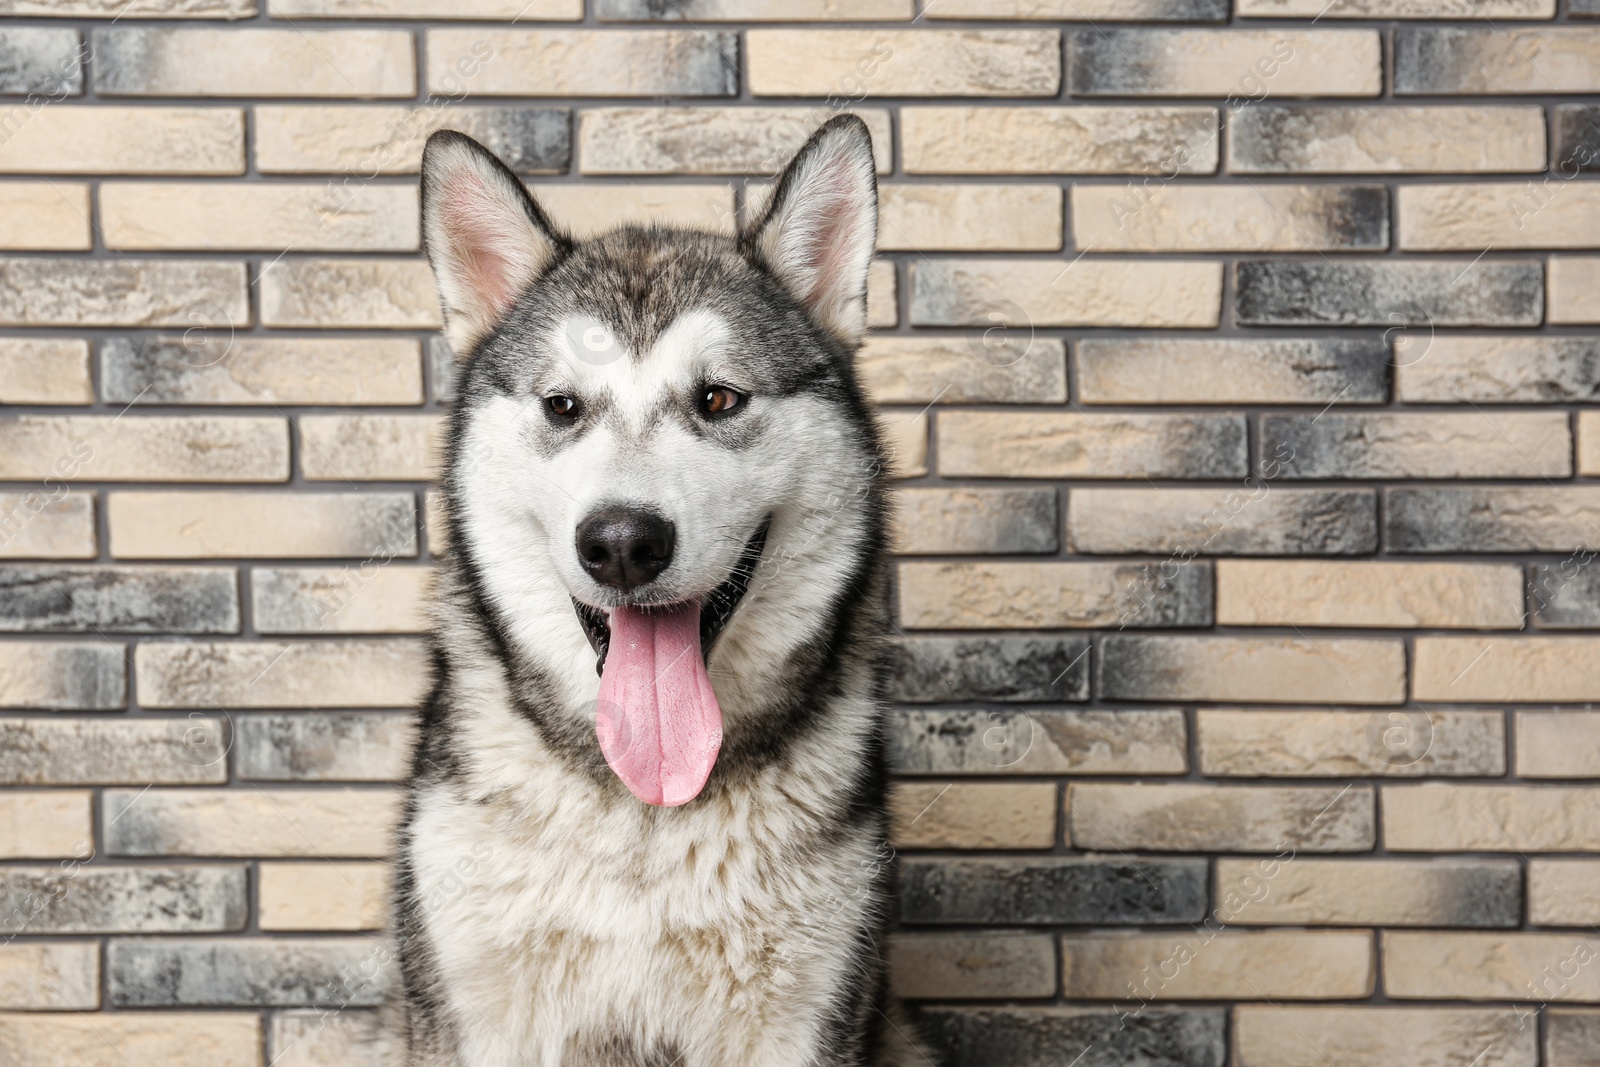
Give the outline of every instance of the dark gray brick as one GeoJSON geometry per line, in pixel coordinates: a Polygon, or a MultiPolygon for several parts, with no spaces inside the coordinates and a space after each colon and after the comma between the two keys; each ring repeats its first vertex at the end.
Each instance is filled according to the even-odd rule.
{"type": "Polygon", "coordinates": [[[1244,260],[1236,265],[1236,318],[1242,325],[1281,325],[1464,326],[1483,325],[1536,326],[1542,322],[1544,299],[1542,267],[1537,261],[1464,260],[1416,261],[1244,260]]]}
{"type": "Polygon", "coordinates": [[[487,126],[479,132],[479,139],[513,170],[520,173],[559,173],[568,170],[571,156],[571,123],[569,110],[562,108],[495,107],[487,109],[487,126]]]}
{"type": "Polygon", "coordinates": [[[1136,1009],[1121,1010],[1101,1008],[1028,1007],[967,1008],[963,1007],[927,1007],[917,1013],[918,1024],[928,1040],[952,1067],[1146,1067],[1220,1067],[1225,1061],[1225,1011],[1136,1009]]]}
{"type": "Polygon", "coordinates": [[[906,637],[891,644],[893,679],[891,699],[908,703],[934,703],[972,701],[1082,701],[1088,698],[1089,638],[1088,637],[906,637]]]}
{"type": "MultiPolygon", "coordinates": [[[[1600,18],[1600,0],[1569,0],[1568,9],[1569,16],[1575,18],[1600,18]]],[[[1600,1048],[1600,1035],[1597,1035],[1595,1046],[1600,1048]]]]}
{"type": "Polygon", "coordinates": [[[1386,499],[1384,544],[1390,551],[1405,553],[1440,552],[1572,552],[1584,549],[1573,558],[1585,561],[1600,544],[1600,486],[1541,487],[1464,487],[1402,488],[1390,490],[1386,499]]]}
{"type": "Polygon", "coordinates": [[[1555,106],[1553,116],[1556,169],[1561,177],[1569,177],[1580,172],[1600,171],[1600,104],[1564,104],[1555,106]]]}
{"type": "Polygon", "coordinates": [[[236,574],[232,568],[195,567],[191,568],[131,566],[0,566],[0,632],[239,633],[240,611],[236,574]]]}
{"type": "Polygon", "coordinates": [[[1201,921],[1207,908],[1207,862],[1202,859],[1149,859],[1051,858],[1031,859],[906,859],[900,867],[900,919],[909,924],[1086,924],[1163,924],[1201,921]]]}
{"type": "Polygon", "coordinates": [[[0,94],[15,95],[35,94],[52,98],[81,95],[84,90],[82,62],[83,53],[80,35],[76,30],[66,28],[13,26],[0,29],[0,94]]]}
{"type": "Polygon", "coordinates": [[[1470,409],[1449,412],[1292,415],[1264,415],[1260,424],[1260,446],[1263,456],[1282,457],[1282,479],[1316,479],[1336,480],[1420,478],[1509,477],[1568,477],[1571,473],[1571,437],[1566,415],[1559,413],[1504,413],[1496,420],[1470,409]]]}
{"type": "Polygon", "coordinates": [[[241,866],[185,866],[117,867],[83,865],[67,869],[59,865],[47,867],[0,867],[0,932],[6,934],[93,934],[218,933],[242,930],[248,921],[246,870],[241,866]]]}
{"type": "MultiPolygon", "coordinates": [[[[1600,1050],[1600,1011],[1592,1009],[1560,1009],[1546,1010],[1546,1042],[1545,1061],[1546,1067],[1596,1067],[1596,1050],[1600,1050]]],[[[1596,17],[1600,17],[1600,0],[1597,0],[1596,17]]]]}
{"type": "Polygon", "coordinates": [[[238,772],[241,779],[329,781],[393,781],[404,776],[411,751],[412,727],[410,716],[379,713],[320,713],[297,712],[285,714],[239,714],[235,719],[238,754],[238,772]]]}
{"type": "Polygon", "coordinates": [[[893,711],[888,718],[888,755],[891,768],[899,774],[1181,774],[1187,769],[1186,724],[1181,710],[1022,711],[920,710],[893,711]]]}
{"type": "Polygon", "coordinates": [[[1560,629],[1577,629],[1600,628],[1600,564],[1590,553],[1581,553],[1557,563],[1533,563],[1529,569],[1529,600],[1534,618],[1541,627],[1560,629]]]}
{"type": "Polygon", "coordinates": [[[120,720],[63,718],[0,718],[0,784],[86,785],[223,783],[227,778],[228,735],[225,720],[196,714],[120,720]]]}
{"type": "Polygon", "coordinates": [[[435,400],[441,403],[454,403],[457,397],[459,371],[463,369],[449,344],[442,336],[435,335],[427,338],[427,356],[431,388],[435,400]]]}
{"type": "Polygon", "coordinates": [[[219,1007],[363,1007],[381,1004],[390,985],[392,949],[382,940],[366,938],[257,938],[171,941],[111,941],[107,947],[107,988],[111,1008],[180,1006],[219,1007]]]}

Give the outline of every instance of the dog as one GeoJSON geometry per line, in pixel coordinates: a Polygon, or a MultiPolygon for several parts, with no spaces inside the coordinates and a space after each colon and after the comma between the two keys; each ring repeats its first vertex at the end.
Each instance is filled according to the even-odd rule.
{"type": "Polygon", "coordinates": [[[886,627],[886,456],[851,362],[866,327],[866,279],[876,237],[877,183],[870,139],[860,119],[842,115],[821,126],[783,171],[757,219],[734,236],[649,225],[578,241],[558,229],[513,173],[475,140],[447,130],[429,138],[422,163],[422,231],[444,310],[444,336],[464,361],[441,482],[450,546],[434,591],[431,693],[425,698],[397,850],[393,929],[401,975],[397,1012],[408,1064],[471,1067],[834,1067],[932,1062],[886,990],[885,932],[892,875],[886,836],[882,650],[886,627]]]}

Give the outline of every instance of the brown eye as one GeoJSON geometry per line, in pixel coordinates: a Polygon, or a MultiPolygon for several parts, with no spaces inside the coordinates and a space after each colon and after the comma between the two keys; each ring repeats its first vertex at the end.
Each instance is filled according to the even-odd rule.
{"type": "Polygon", "coordinates": [[[702,390],[699,402],[701,413],[709,418],[727,415],[739,408],[746,401],[743,396],[730,388],[723,386],[705,386],[702,390]]]}
{"type": "Polygon", "coordinates": [[[575,398],[565,395],[556,395],[545,398],[545,405],[548,412],[555,417],[567,420],[575,419],[579,410],[579,404],[575,398]]]}

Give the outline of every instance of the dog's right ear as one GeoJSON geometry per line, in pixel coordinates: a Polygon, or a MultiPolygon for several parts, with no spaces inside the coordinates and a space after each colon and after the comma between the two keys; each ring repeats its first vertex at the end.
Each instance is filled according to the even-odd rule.
{"type": "Polygon", "coordinates": [[[570,250],[570,240],[553,227],[516,175],[481,144],[457,131],[441,130],[431,135],[425,147],[421,167],[421,208],[424,245],[438,285],[444,316],[444,336],[458,356],[466,357],[507,315],[523,291],[561,255],[570,250]]]}

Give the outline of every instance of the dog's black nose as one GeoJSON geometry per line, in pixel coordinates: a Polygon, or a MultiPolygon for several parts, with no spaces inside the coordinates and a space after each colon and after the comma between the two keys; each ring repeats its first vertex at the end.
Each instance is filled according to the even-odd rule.
{"type": "Polygon", "coordinates": [[[579,525],[576,532],[576,547],[582,566],[598,583],[628,591],[653,581],[671,563],[675,542],[675,529],[672,523],[654,512],[626,506],[612,506],[594,512],[579,525]]]}

